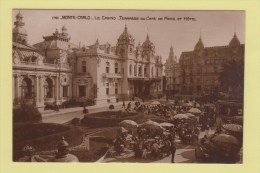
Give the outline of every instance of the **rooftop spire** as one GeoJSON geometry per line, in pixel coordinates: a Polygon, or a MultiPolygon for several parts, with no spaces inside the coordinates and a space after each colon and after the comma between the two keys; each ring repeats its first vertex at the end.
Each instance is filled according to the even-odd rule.
{"type": "Polygon", "coordinates": [[[174,60],[174,56],[173,47],[171,44],[169,55],[169,60],[172,61],[174,60]]]}

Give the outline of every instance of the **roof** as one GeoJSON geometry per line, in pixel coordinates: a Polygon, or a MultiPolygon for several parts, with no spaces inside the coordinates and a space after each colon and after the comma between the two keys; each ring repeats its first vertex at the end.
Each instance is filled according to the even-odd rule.
{"type": "Polygon", "coordinates": [[[39,53],[37,49],[35,47],[28,45],[22,44],[15,42],[13,42],[13,58],[17,58],[16,57],[23,61],[30,61],[32,57],[41,58],[41,59],[45,59],[45,57],[39,53]]]}

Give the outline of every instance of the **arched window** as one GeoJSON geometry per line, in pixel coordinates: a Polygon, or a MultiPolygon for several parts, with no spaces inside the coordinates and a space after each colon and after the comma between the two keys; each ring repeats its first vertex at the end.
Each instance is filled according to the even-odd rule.
{"type": "Polygon", "coordinates": [[[44,86],[44,92],[45,98],[53,98],[53,83],[51,79],[49,78],[48,77],[45,81],[44,86]]]}
{"type": "Polygon", "coordinates": [[[142,76],[142,66],[140,65],[138,69],[138,75],[141,76],[142,76]]]}
{"type": "Polygon", "coordinates": [[[145,65],[144,70],[144,75],[147,76],[147,67],[145,65]]]}
{"type": "Polygon", "coordinates": [[[132,64],[130,64],[129,67],[129,73],[131,77],[132,74],[132,64]]]}
{"type": "Polygon", "coordinates": [[[137,74],[137,67],[135,63],[134,68],[134,76],[138,75],[137,74]]]}
{"type": "Polygon", "coordinates": [[[24,78],[22,82],[22,87],[21,85],[22,89],[22,97],[26,99],[31,99],[32,97],[32,83],[31,79],[27,78],[24,78]]]}

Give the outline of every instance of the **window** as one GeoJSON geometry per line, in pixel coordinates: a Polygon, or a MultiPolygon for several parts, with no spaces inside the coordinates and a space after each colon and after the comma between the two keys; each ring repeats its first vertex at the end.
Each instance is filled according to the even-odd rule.
{"type": "Polygon", "coordinates": [[[86,71],[86,61],[82,61],[82,72],[85,73],[86,71]]]}
{"type": "Polygon", "coordinates": [[[157,67],[156,69],[156,75],[158,78],[159,75],[159,71],[157,67]]]}
{"type": "Polygon", "coordinates": [[[144,75],[147,76],[147,69],[148,68],[144,67],[144,75]]]}
{"type": "Polygon", "coordinates": [[[137,74],[137,67],[138,66],[134,65],[134,76],[138,75],[137,74]]]}
{"type": "Polygon", "coordinates": [[[115,83],[115,94],[118,94],[118,83],[115,83]]]}
{"type": "Polygon", "coordinates": [[[118,63],[115,63],[115,72],[117,75],[118,71],[118,63]]]}
{"type": "Polygon", "coordinates": [[[142,74],[142,66],[139,66],[138,73],[140,77],[142,74]]]}
{"type": "Polygon", "coordinates": [[[106,93],[108,96],[109,92],[109,83],[106,83],[106,93]]]}
{"type": "Polygon", "coordinates": [[[108,62],[106,62],[106,73],[109,73],[110,63],[108,62]]]}
{"type": "Polygon", "coordinates": [[[44,86],[44,94],[45,98],[53,98],[53,83],[51,79],[49,78],[48,77],[45,81],[44,86]]]}
{"type": "Polygon", "coordinates": [[[153,66],[151,69],[151,75],[153,78],[153,66]]]}
{"type": "Polygon", "coordinates": [[[63,97],[68,97],[68,86],[63,86],[63,97]]]}
{"type": "Polygon", "coordinates": [[[130,64],[129,67],[129,72],[131,76],[132,74],[132,64],[130,64]]]}
{"type": "Polygon", "coordinates": [[[25,78],[24,80],[23,78],[22,85],[22,97],[26,99],[28,99],[32,98],[33,94],[32,96],[32,82],[29,78],[25,78]]]}
{"type": "Polygon", "coordinates": [[[79,88],[79,97],[82,97],[86,96],[86,86],[84,85],[80,86],[78,86],[79,88]]]}

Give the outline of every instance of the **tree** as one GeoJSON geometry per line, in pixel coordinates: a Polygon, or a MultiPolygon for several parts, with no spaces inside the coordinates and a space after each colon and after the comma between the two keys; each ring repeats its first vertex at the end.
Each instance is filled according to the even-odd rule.
{"type": "Polygon", "coordinates": [[[223,67],[222,72],[221,72],[219,77],[220,87],[222,91],[228,91],[230,99],[243,99],[244,83],[244,65],[243,61],[236,61],[232,60],[224,64],[223,67]]]}

